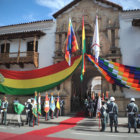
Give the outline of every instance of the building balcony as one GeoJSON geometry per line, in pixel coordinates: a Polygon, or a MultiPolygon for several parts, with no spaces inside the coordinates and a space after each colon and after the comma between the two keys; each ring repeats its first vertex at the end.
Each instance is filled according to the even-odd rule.
{"type": "Polygon", "coordinates": [[[22,52],[18,53],[18,52],[5,53],[1,53],[0,56],[0,65],[6,65],[7,68],[10,68],[10,64],[18,64],[21,66],[19,67],[24,67],[24,64],[34,64],[36,68],[37,66],[38,68],[39,53],[37,52],[29,51],[27,52],[22,52]]]}

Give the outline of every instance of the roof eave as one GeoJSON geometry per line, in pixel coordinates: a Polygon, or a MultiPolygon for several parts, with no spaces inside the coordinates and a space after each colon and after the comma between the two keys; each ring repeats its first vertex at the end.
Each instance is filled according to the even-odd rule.
{"type": "MultiPolygon", "coordinates": [[[[76,4],[81,1],[83,0],[75,0],[73,1],[61,9],[57,12],[53,14],[53,16],[55,19],[61,14],[76,4]]],[[[110,5],[110,6],[118,8],[118,10],[122,10],[121,11],[123,10],[122,6],[119,5],[109,1],[105,0],[95,0],[109,5],[110,5]]]]}

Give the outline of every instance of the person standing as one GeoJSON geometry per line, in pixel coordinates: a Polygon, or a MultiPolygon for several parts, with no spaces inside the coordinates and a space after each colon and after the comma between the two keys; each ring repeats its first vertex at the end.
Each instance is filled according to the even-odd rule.
{"type": "Polygon", "coordinates": [[[110,102],[107,107],[109,113],[110,123],[110,128],[112,133],[113,131],[113,123],[115,127],[115,132],[118,133],[117,127],[118,125],[118,106],[115,102],[115,98],[114,97],[110,97],[110,102]]]}
{"type": "Polygon", "coordinates": [[[93,117],[94,107],[94,103],[92,99],[90,99],[89,102],[89,117],[92,118],[93,117]]]}
{"type": "Polygon", "coordinates": [[[61,97],[60,102],[60,116],[63,116],[64,114],[64,101],[61,97]]]}
{"type": "Polygon", "coordinates": [[[14,105],[14,109],[17,115],[17,117],[19,128],[22,124],[23,126],[21,115],[23,111],[25,106],[18,102],[15,102],[14,105]]]}
{"type": "Polygon", "coordinates": [[[28,115],[29,119],[29,126],[33,127],[33,111],[34,99],[31,99],[31,104],[30,102],[28,107],[29,111],[29,117],[28,115]]]}
{"type": "Polygon", "coordinates": [[[30,123],[29,122],[29,110],[30,112],[29,108],[29,104],[31,104],[31,99],[28,99],[26,103],[25,101],[25,105],[26,117],[26,124],[30,123]]]}
{"type": "Polygon", "coordinates": [[[7,114],[8,102],[6,97],[4,95],[3,100],[1,106],[1,113],[2,117],[0,118],[2,118],[1,123],[5,125],[6,125],[7,118],[7,114]]]}
{"type": "Polygon", "coordinates": [[[105,131],[106,126],[106,122],[107,118],[106,120],[107,114],[106,109],[107,111],[107,107],[104,100],[103,102],[102,100],[102,106],[100,110],[100,113],[101,117],[100,115],[101,119],[102,129],[100,130],[101,132],[105,131]]]}
{"type": "Polygon", "coordinates": [[[128,113],[128,133],[132,132],[131,131],[131,127],[134,127],[134,133],[138,133],[136,129],[137,127],[136,116],[138,112],[138,106],[133,102],[135,102],[135,98],[131,98],[130,101],[130,102],[127,106],[126,110],[128,113]]]}

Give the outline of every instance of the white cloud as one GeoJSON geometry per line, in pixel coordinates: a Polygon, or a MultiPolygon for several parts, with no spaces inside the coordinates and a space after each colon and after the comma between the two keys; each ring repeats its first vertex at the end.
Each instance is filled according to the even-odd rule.
{"type": "Polygon", "coordinates": [[[108,0],[112,2],[113,2],[122,6],[124,10],[135,9],[140,9],[140,0],[108,0]]]}
{"type": "MultiPolygon", "coordinates": [[[[59,10],[74,0],[36,0],[36,3],[40,5],[48,8],[51,9],[52,12],[50,13],[54,12],[53,13],[59,10]]],[[[140,9],[140,0],[107,0],[113,2],[122,6],[124,10],[133,9],[140,9]]]]}
{"type": "Polygon", "coordinates": [[[29,22],[30,21],[35,21],[36,19],[33,14],[27,14],[29,15],[24,15],[22,19],[25,21],[29,22]]]}
{"type": "Polygon", "coordinates": [[[51,9],[52,10],[56,10],[54,11],[59,10],[62,8],[72,1],[73,0],[36,0],[37,4],[39,4],[39,5],[47,7],[51,9]]]}

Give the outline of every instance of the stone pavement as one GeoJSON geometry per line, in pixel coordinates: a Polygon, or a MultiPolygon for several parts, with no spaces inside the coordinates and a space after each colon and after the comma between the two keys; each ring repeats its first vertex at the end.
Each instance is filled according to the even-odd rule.
{"type": "MultiPolygon", "coordinates": [[[[69,114],[71,115],[63,116],[59,116],[58,118],[54,117],[54,119],[51,119],[46,121],[45,118],[46,117],[40,116],[39,119],[39,123],[52,124],[58,124],[62,121],[66,120],[72,117],[73,116],[75,115],[73,114],[69,114]]],[[[90,125],[95,125],[97,126],[99,122],[100,121],[96,118],[85,118],[86,122],[87,123],[83,125],[88,125],[92,126],[90,125]]],[[[128,120],[127,117],[119,117],[118,120],[118,125],[123,127],[127,127],[128,120]]],[[[16,124],[17,120],[17,116],[14,114],[7,114],[7,118],[8,122],[12,122],[10,123],[15,122],[16,124]]],[[[26,115],[22,115],[22,119],[25,123],[26,117],[26,115]]],[[[80,125],[81,125],[81,124],[79,121],[80,125]]]]}

